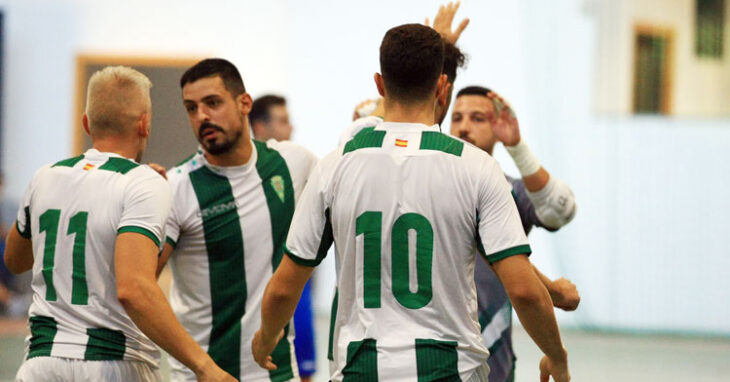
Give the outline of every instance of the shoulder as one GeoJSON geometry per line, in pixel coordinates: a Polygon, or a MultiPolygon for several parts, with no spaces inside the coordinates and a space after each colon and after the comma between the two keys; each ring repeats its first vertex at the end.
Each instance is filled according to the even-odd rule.
{"type": "MultiPolygon", "coordinates": [[[[265,142],[265,147],[270,150],[274,150],[279,152],[282,156],[286,157],[290,157],[300,159],[317,159],[316,155],[308,149],[301,145],[290,141],[278,141],[271,139],[265,142]]],[[[259,145],[264,146],[260,142],[259,145]]]]}
{"type": "Polygon", "coordinates": [[[131,187],[140,188],[154,187],[157,190],[169,190],[169,186],[167,182],[163,177],[150,167],[146,165],[137,164],[137,165],[125,174],[125,175],[129,177],[129,182],[131,187]]]}
{"type": "Polygon", "coordinates": [[[260,172],[272,167],[278,167],[283,165],[296,177],[302,177],[306,178],[318,160],[317,156],[301,145],[288,141],[277,141],[272,139],[266,142],[254,141],[257,152],[257,161],[256,166],[260,172]]]}
{"type": "Polygon", "coordinates": [[[194,153],[167,171],[167,179],[171,187],[175,188],[183,184],[189,179],[188,175],[195,170],[199,168],[203,165],[201,158],[202,152],[199,150],[194,153]]]}

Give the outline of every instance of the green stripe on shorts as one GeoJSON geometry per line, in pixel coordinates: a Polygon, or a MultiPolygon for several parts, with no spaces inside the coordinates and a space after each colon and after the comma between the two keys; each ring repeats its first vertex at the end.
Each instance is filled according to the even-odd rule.
{"type": "Polygon", "coordinates": [[[457,341],[442,341],[431,339],[415,339],[418,382],[453,381],[460,381],[458,366],[457,341]]]}
{"type": "Polygon", "coordinates": [[[105,360],[123,360],[124,354],[126,350],[126,338],[123,332],[119,330],[113,330],[102,328],[89,328],[86,332],[89,337],[86,348],[84,359],[96,361],[105,360]]]}
{"type": "Polygon", "coordinates": [[[348,344],[347,355],[347,362],[342,371],[343,377],[343,382],[378,382],[377,356],[376,339],[365,339],[361,341],[353,341],[348,344]]]}
{"type": "Polygon", "coordinates": [[[57,324],[54,318],[45,316],[33,316],[29,318],[31,337],[29,343],[29,348],[28,359],[36,357],[49,356],[51,355],[52,348],[54,339],[57,332],[57,324]]]}

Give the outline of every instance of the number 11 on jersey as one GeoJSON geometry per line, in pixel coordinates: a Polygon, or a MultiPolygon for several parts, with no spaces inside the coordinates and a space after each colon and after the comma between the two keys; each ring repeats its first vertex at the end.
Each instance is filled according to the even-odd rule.
{"type": "MultiPolygon", "coordinates": [[[[72,255],[72,304],[83,305],[88,304],[88,291],[85,268],[85,253],[88,212],[83,211],[77,213],[70,218],[66,235],[74,235],[72,255]]],[[[57,209],[49,209],[39,216],[39,232],[45,232],[42,273],[46,286],[46,301],[57,301],[57,295],[53,280],[53,273],[55,262],[56,248],[61,211],[57,209]]]]}

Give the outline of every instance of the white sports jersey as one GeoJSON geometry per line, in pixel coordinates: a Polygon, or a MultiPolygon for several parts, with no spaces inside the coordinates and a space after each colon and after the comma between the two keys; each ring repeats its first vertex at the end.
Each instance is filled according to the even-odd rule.
{"type": "Polygon", "coordinates": [[[159,246],[170,207],[171,195],[168,183],[152,169],[115,154],[90,149],[82,155],[45,166],[37,171],[25,193],[17,219],[17,228],[21,235],[32,240],[34,262],[32,270],[33,300],[29,310],[31,335],[28,339],[28,358],[47,356],[91,360],[125,360],[144,361],[157,369],[159,361],[159,352],[156,346],[137,328],[118,301],[114,263],[114,251],[117,234],[125,232],[135,232],[147,236],[159,246]]]}
{"type": "MultiPolygon", "coordinates": [[[[298,375],[292,344],[293,329],[272,354],[279,369],[271,372],[257,366],[251,352],[251,341],[260,324],[260,306],[265,287],[282,257],[284,243],[293,213],[295,200],[301,191],[317,159],[311,152],[293,143],[270,140],[265,143],[253,140],[254,149],[249,163],[234,167],[220,167],[209,164],[201,151],[182,164],[168,172],[174,201],[167,227],[167,241],[175,248],[170,262],[174,278],[171,293],[171,304],[179,320],[196,341],[211,355],[218,365],[235,377],[248,381],[286,381],[298,375]]],[[[172,380],[194,380],[195,375],[180,363],[171,360],[172,380]]]]}
{"type": "Polygon", "coordinates": [[[313,266],[321,261],[333,240],[335,244],[338,289],[335,299],[333,362],[332,381],[378,381],[449,380],[468,380],[489,355],[481,340],[474,281],[474,265],[477,248],[490,263],[530,251],[508,183],[496,161],[478,148],[439,132],[438,126],[384,122],[370,131],[365,131],[322,160],[313,173],[294,216],[285,251],[296,263],[313,266]]]}

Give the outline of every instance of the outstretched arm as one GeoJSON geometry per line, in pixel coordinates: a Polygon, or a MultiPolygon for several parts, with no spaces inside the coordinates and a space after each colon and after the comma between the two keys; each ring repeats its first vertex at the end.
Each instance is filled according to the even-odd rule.
{"type": "Polygon", "coordinates": [[[576,287],[571,281],[565,278],[560,278],[555,280],[551,280],[543,274],[532,263],[533,270],[538,278],[547,289],[553,303],[553,306],[566,311],[571,311],[576,310],[580,302],[580,296],[576,287]]]}
{"type": "Polygon", "coordinates": [[[158,248],[154,242],[142,234],[129,232],[118,235],[115,247],[115,267],[118,299],[129,316],[144,334],[170,354],[191,369],[200,381],[235,381],[235,379],[217,366],[211,358],[184,329],[175,316],[156,281],[157,256],[158,248]]]}
{"type": "Polygon", "coordinates": [[[570,381],[567,360],[567,352],[563,347],[549,294],[536,275],[526,255],[514,255],[498,261],[491,265],[504,286],[511,301],[525,329],[545,355],[540,365],[541,375],[552,375],[555,381],[570,381]]]}
{"type": "Polygon", "coordinates": [[[511,106],[500,96],[494,92],[490,92],[487,96],[494,104],[497,116],[492,124],[492,131],[513,159],[521,174],[527,193],[528,197],[535,207],[535,211],[540,221],[543,225],[552,229],[558,229],[571,221],[575,215],[576,207],[572,190],[564,183],[558,179],[551,177],[549,173],[540,163],[529,147],[521,138],[518,120],[511,106]]]}

